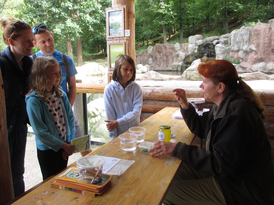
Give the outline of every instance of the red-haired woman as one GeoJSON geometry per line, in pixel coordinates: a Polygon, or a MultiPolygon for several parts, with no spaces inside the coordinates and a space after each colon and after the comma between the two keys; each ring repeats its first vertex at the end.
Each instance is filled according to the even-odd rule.
{"type": "Polygon", "coordinates": [[[0,61],[2,76],[4,84],[7,123],[10,157],[14,191],[15,196],[17,196],[24,192],[25,187],[23,179],[24,169],[24,162],[27,131],[27,114],[26,109],[25,96],[28,92],[28,78],[30,74],[32,64],[32,60],[29,56],[32,54],[33,42],[33,34],[30,25],[23,21],[17,20],[12,17],[3,17],[0,21],[1,28],[3,29],[3,41],[8,47],[1,52],[0,61]]]}
{"type": "Polygon", "coordinates": [[[203,92],[205,100],[214,104],[210,112],[205,112],[201,117],[196,113],[194,108],[187,100],[184,89],[174,89],[175,97],[180,104],[183,117],[190,130],[199,137],[206,140],[205,146],[205,150],[199,147],[180,143],[156,142],[151,150],[153,156],[159,156],[167,154],[172,154],[183,161],[166,196],[164,203],[169,204],[246,204],[274,204],[274,177],[273,160],[271,154],[271,148],[264,124],[262,118],[264,117],[262,103],[249,86],[239,78],[235,67],[229,62],[225,60],[217,60],[199,64],[198,71],[202,76],[203,80],[200,86],[203,92]]]}

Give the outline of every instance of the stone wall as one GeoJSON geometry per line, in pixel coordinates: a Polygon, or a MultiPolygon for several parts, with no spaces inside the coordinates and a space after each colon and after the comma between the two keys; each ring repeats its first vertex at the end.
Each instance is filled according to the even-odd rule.
{"type": "Polygon", "coordinates": [[[239,63],[236,65],[237,71],[241,73],[255,72],[259,71],[270,74],[274,74],[274,19],[270,19],[268,23],[259,23],[253,26],[249,27],[244,26],[229,33],[221,36],[214,36],[203,39],[202,35],[189,36],[188,43],[179,44],[181,43],[171,44],[156,44],[155,47],[149,46],[148,49],[136,55],[136,64],[146,65],[151,70],[185,70],[194,60],[204,57],[202,56],[218,59],[225,59],[239,63]]]}

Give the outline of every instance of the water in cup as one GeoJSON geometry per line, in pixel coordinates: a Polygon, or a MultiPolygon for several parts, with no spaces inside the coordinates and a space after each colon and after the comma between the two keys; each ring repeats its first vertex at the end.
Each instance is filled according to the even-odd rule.
{"type": "Polygon", "coordinates": [[[137,136],[137,143],[140,143],[144,141],[145,137],[145,133],[146,129],[144,127],[136,126],[137,127],[133,127],[129,128],[129,130],[133,135],[137,136]]]}
{"type": "Polygon", "coordinates": [[[137,136],[133,135],[130,133],[126,133],[119,135],[120,141],[120,145],[122,150],[127,152],[134,151],[136,150],[137,140],[137,136]]]}

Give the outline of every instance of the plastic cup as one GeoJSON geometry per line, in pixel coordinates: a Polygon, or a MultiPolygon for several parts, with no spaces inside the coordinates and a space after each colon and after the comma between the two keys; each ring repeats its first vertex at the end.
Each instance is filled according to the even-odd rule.
{"type": "Polygon", "coordinates": [[[136,136],[137,136],[137,143],[139,143],[143,142],[145,138],[145,134],[146,128],[140,126],[137,126],[129,128],[130,133],[131,133],[136,136]]]}
{"type": "Polygon", "coordinates": [[[130,133],[124,133],[120,135],[119,134],[120,141],[120,145],[122,150],[128,152],[134,151],[136,150],[137,140],[137,136],[134,135],[130,133]]]}
{"type": "Polygon", "coordinates": [[[103,165],[105,162],[104,158],[99,156],[86,156],[88,157],[83,157],[77,160],[76,164],[79,169],[80,180],[87,183],[92,184],[96,184],[102,181],[102,173],[103,165]]]}
{"type": "Polygon", "coordinates": [[[171,123],[167,125],[171,127],[171,138],[175,138],[177,134],[178,125],[177,124],[173,124],[171,123]]]}

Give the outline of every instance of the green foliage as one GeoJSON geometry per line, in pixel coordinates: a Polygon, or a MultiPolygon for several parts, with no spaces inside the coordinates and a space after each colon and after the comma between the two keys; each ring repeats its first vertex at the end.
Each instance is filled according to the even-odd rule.
{"type": "Polygon", "coordinates": [[[240,64],[240,59],[233,59],[228,57],[224,60],[226,60],[232,63],[233,64],[240,64]]]}
{"type": "MultiPolygon", "coordinates": [[[[54,35],[56,45],[58,50],[63,51],[66,46],[66,39],[70,39],[73,44],[76,39],[91,39],[105,45],[106,42],[105,37],[106,36],[101,34],[105,32],[105,8],[110,6],[110,0],[61,0],[63,1],[55,0],[51,1],[43,0],[38,1],[34,0],[24,0],[25,5],[19,16],[27,17],[27,21],[33,26],[36,24],[43,22],[49,27],[54,35]]],[[[84,45],[88,47],[93,47],[91,44],[87,45],[86,42],[84,45]]],[[[89,40],[87,43],[94,42],[89,40]]],[[[73,49],[74,51],[77,49],[73,49]]]]}

